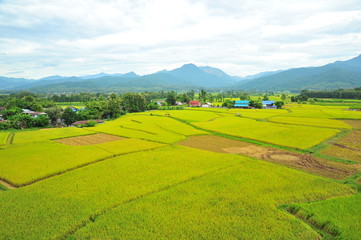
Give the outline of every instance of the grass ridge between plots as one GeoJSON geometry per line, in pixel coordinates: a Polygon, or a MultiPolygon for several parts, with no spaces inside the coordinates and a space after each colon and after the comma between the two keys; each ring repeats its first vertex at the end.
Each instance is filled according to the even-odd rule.
{"type": "Polygon", "coordinates": [[[190,182],[195,180],[215,173],[224,170],[233,168],[233,167],[241,164],[243,163],[239,163],[224,167],[196,176],[191,177],[187,179],[176,183],[171,185],[168,185],[154,191],[149,192],[132,198],[122,202],[114,205],[102,211],[91,216],[87,219],[77,226],[76,226],[67,233],[55,239],[72,239],[71,236],[75,233],[82,228],[84,228],[87,224],[95,222],[98,217],[112,210],[113,209],[118,207],[135,201],[142,198],[153,195],[180,185],[190,182]]]}

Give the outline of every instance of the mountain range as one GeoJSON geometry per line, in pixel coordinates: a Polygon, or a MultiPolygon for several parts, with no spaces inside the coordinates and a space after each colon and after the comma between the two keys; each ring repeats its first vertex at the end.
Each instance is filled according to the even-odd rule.
{"type": "Polygon", "coordinates": [[[181,67],[169,71],[165,70],[151,74],[140,76],[133,72],[122,74],[118,73],[114,74],[101,73],[92,75],[67,77],[61,76],[51,76],[35,80],[20,78],[16,78],[0,77],[0,90],[15,91],[23,90],[42,93],[91,92],[138,91],[181,90],[201,89],[199,88],[212,89],[257,90],[263,91],[270,90],[276,91],[309,89],[313,90],[361,87],[361,55],[346,61],[339,61],[318,67],[309,67],[263,72],[253,75],[244,77],[232,76],[219,69],[207,66],[199,67],[193,64],[186,64],[181,67]]]}

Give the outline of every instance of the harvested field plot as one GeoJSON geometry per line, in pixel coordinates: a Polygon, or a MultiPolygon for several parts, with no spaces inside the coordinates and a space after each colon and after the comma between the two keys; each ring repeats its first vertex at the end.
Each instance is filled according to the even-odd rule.
{"type": "Polygon", "coordinates": [[[288,207],[289,211],[304,220],[310,222],[315,226],[319,228],[333,236],[337,239],[349,239],[356,240],[361,239],[360,231],[361,227],[361,197],[360,193],[355,195],[335,198],[319,202],[299,204],[292,204],[288,207]]]}
{"type": "Polygon", "coordinates": [[[321,152],[330,156],[331,156],[349,160],[357,161],[361,162],[361,131],[356,130],[351,132],[346,136],[341,139],[335,143],[332,144],[328,147],[321,152]]]}
{"type": "Polygon", "coordinates": [[[361,131],[352,131],[346,136],[338,141],[337,144],[339,144],[344,146],[347,148],[355,150],[360,150],[361,152],[361,131]]]}
{"type": "Polygon", "coordinates": [[[331,161],[306,154],[302,154],[284,150],[274,148],[258,146],[258,145],[216,136],[194,136],[177,144],[181,145],[215,152],[239,154],[279,164],[311,173],[330,178],[337,179],[342,179],[350,176],[356,173],[358,171],[354,166],[342,163],[331,161]]]}
{"type": "Polygon", "coordinates": [[[43,129],[31,131],[27,131],[17,132],[16,131],[14,139],[13,144],[26,143],[31,143],[44,141],[54,139],[70,137],[90,134],[93,133],[84,129],[82,129],[73,127],[70,127],[66,128],[61,128],[43,129]]]}
{"type": "Polygon", "coordinates": [[[318,239],[320,236],[308,226],[288,215],[278,210],[276,206],[290,202],[311,201],[354,192],[350,188],[324,179],[290,169],[259,161],[247,161],[232,167],[194,180],[120,206],[96,219],[74,234],[76,239],[206,239],[318,239]],[[323,189],[328,189],[329,193],[323,189]]]}
{"type": "Polygon", "coordinates": [[[89,135],[66,138],[55,140],[57,142],[62,143],[68,145],[74,146],[93,145],[98,144],[115,141],[126,139],[121,137],[112,135],[99,133],[100,134],[93,134],[89,135]]]}
{"type": "Polygon", "coordinates": [[[361,162],[361,151],[357,151],[350,149],[346,148],[343,146],[333,145],[331,145],[324,150],[321,152],[324,154],[335,157],[349,160],[361,162]]]}
{"type": "Polygon", "coordinates": [[[351,126],[352,127],[356,129],[361,129],[361,120],[342,120],[351,126]]]}
{"type": "Polygon", "coordinates": [[[340,131],[336,129],[319,128],[303,126],[279,124],[267,122],[262,122],[250,119],[235,117],[224,117],[222,118],[207,122],[194,122],[193,124],[199,127],[213,131],[223,133],[234,136],[238,136],[274,144],[301,149],[306,149],[316,145],[338,133],[340,131]]]}

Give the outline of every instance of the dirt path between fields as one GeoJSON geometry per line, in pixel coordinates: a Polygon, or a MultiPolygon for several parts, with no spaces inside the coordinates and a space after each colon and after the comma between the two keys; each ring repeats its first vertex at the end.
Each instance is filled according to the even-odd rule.
{"type": "Polygon", "coordinates": [[[8,189],[15,189],[18,188],[2,180],[0,180],[0,184],[4,186],[8,189]]]}

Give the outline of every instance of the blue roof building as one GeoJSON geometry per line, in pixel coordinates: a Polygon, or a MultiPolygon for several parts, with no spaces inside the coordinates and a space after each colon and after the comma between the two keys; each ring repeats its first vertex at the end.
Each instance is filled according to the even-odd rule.
{"type": "Polygon", "coordinates": [[[274,103],[276,102],[273,101],[266,100],[262,101],[262,104],[264,108],[277,108],[274,103]]]}
{"type": "Polygon", "coordinates": [[[247,100],[236,100],[234,106],[234,107],[239,108],[249,108],[249,101],[247,100]]]}

